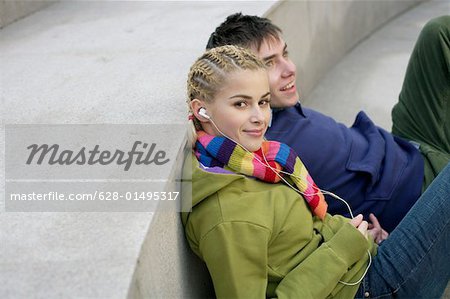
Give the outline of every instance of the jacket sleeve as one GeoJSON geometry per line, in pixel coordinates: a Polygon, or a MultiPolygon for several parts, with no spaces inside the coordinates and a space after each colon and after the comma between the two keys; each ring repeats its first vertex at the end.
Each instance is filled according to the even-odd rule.
{"type": "MultiPolygon", "coordinates": [[[[228,222],[217,225],[200,240],[200,251],[212,278],[217,298],[265,298],[267,285],[267,250],[271,232],[266,228],[246,222],[228,222]]],[[[329,241],[324,243],[301,263],[285,276],[276,289],[277,298],[326,298],[332,291],[349,268],[364,255],[368,246],[366,240],[361,233],[347,222],[329,241]]]]}
{"type": "Polygon", "coordinates": [[[368,242],[361,233],[350,224],[346,223],[341,228],[329,241],[322,244],[300,264],[287,274],[277,287],[276,292],[278,298],[309,298],[313,299],[326,298],[336,286],[342,277],[352,265],[362,258],[368,248],[368,242]]]}
{"type": "Polygon", "coordinates": [[[217,298],[265,298],[267,285],[267,253],[268,243],[270,236],[270,230],[261,226],[246,222],[225,222],[216,226],[203,237],[200,241],[200,251],[212,278],[217,298]]]}

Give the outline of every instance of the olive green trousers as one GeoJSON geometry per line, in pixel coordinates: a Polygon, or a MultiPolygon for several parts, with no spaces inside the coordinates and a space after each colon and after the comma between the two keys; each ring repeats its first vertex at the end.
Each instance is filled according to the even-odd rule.
{"type": "Polygon", "coordinates": [[[393,122],[392,133],[396,135],[418,143],[425,162],[425,167],[423,191],[450,161],[450,16],[443,16],[431,20],[425,25],[420,34],[413,51],[408,65],[399,100],[392,110],[392,118],[393,122]]]}

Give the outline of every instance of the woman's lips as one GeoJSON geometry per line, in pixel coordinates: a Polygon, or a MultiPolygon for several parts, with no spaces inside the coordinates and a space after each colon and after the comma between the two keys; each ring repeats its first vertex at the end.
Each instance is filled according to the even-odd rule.
{"type": "Polygon", "coordinates": [[[261,137],[263,134],[263,130],[261,129],[256,129],[254,130],[244,130],[245,133],[252,136],[257,137],[261,137]]]}

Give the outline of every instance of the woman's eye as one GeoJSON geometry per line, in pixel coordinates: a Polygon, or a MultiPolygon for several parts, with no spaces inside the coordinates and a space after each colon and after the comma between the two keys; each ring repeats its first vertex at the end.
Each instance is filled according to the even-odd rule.
{"type": "Polygon", "coordinates": [[[289,52],[287,51],[286,50],[283,54],[284,57],[288,57],[289,56],[289,52]]]}
{"type": "Polygon", "coordinates": [[[270,102],[270,100],[265,99],[263,100],[262,100],[258,103],[262,106],[264,106],[269,104],[270,102]]]}
{"type": "Polygon", "coordinates": [[[246,105],[247,104],[243,101],[235,103],[235,106],[239,108],[245,107],[246,105]]]}

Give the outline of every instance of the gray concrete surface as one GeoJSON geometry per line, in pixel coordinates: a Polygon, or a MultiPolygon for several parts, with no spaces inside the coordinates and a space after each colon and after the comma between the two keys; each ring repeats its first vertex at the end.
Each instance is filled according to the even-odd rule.
{"type": "Polygon", "coordinates": [[[37,0],[32,1],[14,0],[15,1],[9,0],[0,0],[0,28],[4,27],[17,20],[25,17],[30,14],[43,8],[55,2],[56,1],[35,1],[37,0]]]}
{"type": "Polygon", "coordinates": [[[425,2],[397,17],[371,35],[359,44],[349,53],[333,68],[327,74],[314,89],[311,94],[304,99],[304,105],[315,109],[333,117],[337,120],[348,125],[352,124],[357,113],[361,110],[366,111],[376,124],[390,131],[392,123],[390,111],[397,101],[410,55],[420,31],[426,22],[432,18],[446,14],[450,14],[450,1],[433,1],[425,2]]]}
{"type": "MultiPolygon", "coordinates": [[[[4,123],[183,123],[186,116],[184,90],[186,74],[189,66],[202,51],[210,33],[225,16],[239,9],[245,13],[262,14],[273,4],[265,2],[94,2],[60,2],[37,12],[0,30],[0,74],[2,126],[0,132],[1,157],[4,152],[4,123]]],[[[178,214],[171,213],[4,213],[4,192],[0,198],[0,245],[0,279],[4,282],[0,292],[0,298],[164,298],[197,297],[210,294],[211,290],[203,267],[188,250],[183,238],[178,214]]],[[[360,100],[375,94],[385,82],[382,70],[390,63],[397,78],[404,69],[403,58],[409,53],[406,45],[400,55],[403,59],[376,60],[371,66],[370,76],[360,78],[365,70],[357,67],[362,63],[357,59],[345,66],[345,59],[331,72],[330,76],[343,64],[346,71],[338,71],[334,80],[327,76],[305,102],[325,112],[333,102],[335,115],[346,122],[345,115],[356,115],[341,103],[346,100],[358,108],[360,100]],[[358,86],[368,86],[356,96],[346,94],[348,88],[354,90],[358,86]],[[346,82],[359,82],[351,85],[333,83],[347,71],[346,82]],[[337,98],[327,88],[337,88],[333,93],[343,95],[337,98]]],[[[441,14],[448,2],[435,1],[423,4],[399,17],[407,22],[395,23],[388,32],[394,35],[388,44],[383,42],[372,44],[374,53],[383,53],[390,58],[388,46],[411,42],[415,31],[433,14],[441,14]]],[[[0,188],[4,190],[4,171],[0,175],[0,188]]],[[[0,158],[0,168],[4,170],[4,161],[0,158]]]]}
{"type": "Polygon", "coordinates": [[[346,53],[375,30],[399,14],[422,2],[424,0],[378,1],[369,1],[352,0],[348,1],[284,1],[274,10],[267,14],[283,31],[285,40],[290,51],[290,57],[298,65],[296,85],[300,87],[302,92],[301,96],[308,96],[313,88],[334,65],[342,59],[346,53]]]}

